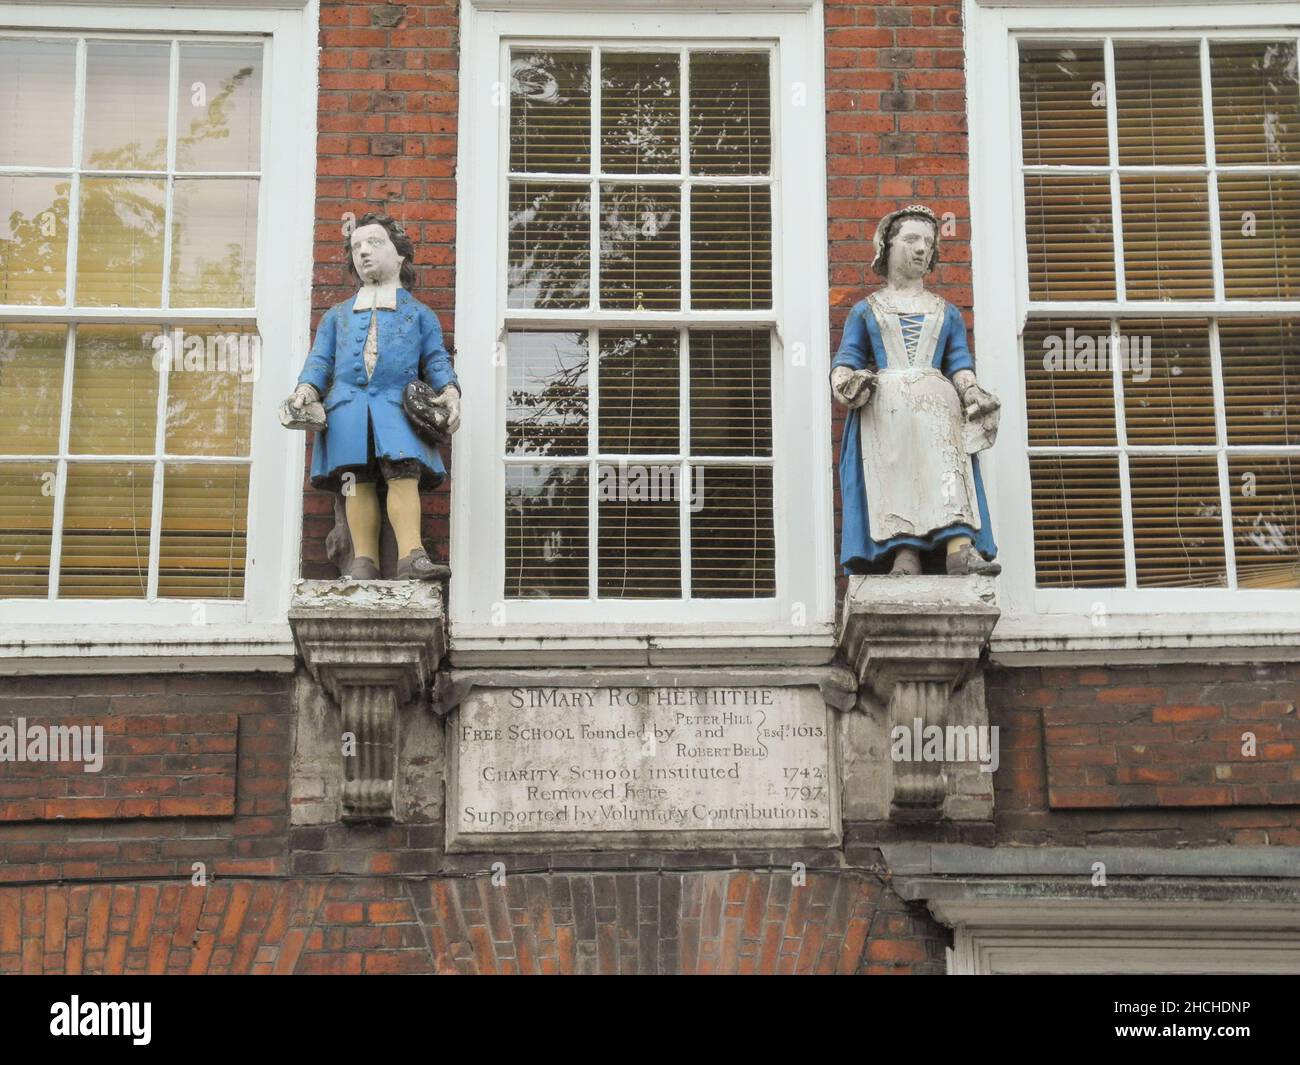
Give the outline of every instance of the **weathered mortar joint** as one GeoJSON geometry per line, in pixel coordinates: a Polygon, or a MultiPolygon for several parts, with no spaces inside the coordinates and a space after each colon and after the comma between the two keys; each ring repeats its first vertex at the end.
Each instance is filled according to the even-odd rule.
{"type": "Polygon", "coordinates": [[[394,818],[396,774],[403,710],[424,700],[433,683],[446,649],[443,597],[438,586],[412,581],[299,581],[288,617],[307,669],[339,711],[342,814],[348,820],[388,820],[394,818]]]}
{"type": "MultiPolygon", "coordinates": [[[[955,728],[988,729],[980,659],[1000,613],[994,601],[992,581],[986,577],[926,577],[854,576],[850,580],[840,626],[839,653],[858,684],[857,708],[885,726],[891,751],[895,734],[900,728],[907,737],[936,725],[945,734],[955,728]]],[[[986,819],[992,816],[992,791],[985,779],[980,787],[963,787],[963,780],[979,769],[947,765],[942,758],[890,758],[891,778],[886,789],[891,820],[986,819]]]]}

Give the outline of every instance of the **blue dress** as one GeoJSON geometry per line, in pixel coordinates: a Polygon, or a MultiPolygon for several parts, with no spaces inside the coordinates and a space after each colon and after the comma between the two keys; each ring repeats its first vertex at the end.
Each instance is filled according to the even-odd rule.
{"type": "Polygon", "coordinates": [[[323,317],[298,382],[312,385],[322,396],[327,419],[327,430],[316,435],[311,471],[312,484],[336,490],[340,473],[347,468],[364,467],[370,458],[417,459],[422,467],[421,486],[437,485],[447,473],[439,453],[416,435],[402,407],[403,390],[417,375],[437,391],[458,381],[445,348],[436,313],[399,287],[395,310],[352,311],[356,296],[331,307],[323,317]],[[378,315],[378,360],[370,377],[365,376],[364,350],[372,314],[378,315]]]}
{"type": "MultiPolygon", "coordinates": [[[[842,504],[841,563],[850,573],[904,545],[928,552],[954,537],[969,536],[982,556],[991,560],[997,553],[977,457],[969,456],[981,528],[958,522],[929,530],[921,535],[895,535],[882,540],[872,539],[868,495],[864,476],[861,432],[862,410],[856,409],[848,412],[842,442],[839,469],[842,504]]],[[[853,306],[844,329],[842,343],[830,366],[879,371],[891,368],[879,322],[867,299],[853,306]]],[[[943,302],[943,321],[939,329],[931,365],[950,380],[958,371],[974,369],[963,320],[955,307],[943,302]]],[[[903,340],[913,352],[921,324],[917,315],[902,315],[900,321],[903,340]]]]}

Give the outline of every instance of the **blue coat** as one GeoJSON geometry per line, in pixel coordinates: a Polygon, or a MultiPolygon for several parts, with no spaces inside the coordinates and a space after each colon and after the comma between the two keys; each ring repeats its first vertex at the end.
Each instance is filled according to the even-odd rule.
{"type": "Polygon", "coordinates": [[[438,452],[423,442],[415,433],[401,406],[405,386],[418,375],[436,391],[458,382],[443,342],[439,321],[433,311],[399,287],[396,310],[352,311],[355,296],[330,308],[324,316],[298,382],[313,385],[322,396],[327,419],[327,430],[316,435],[311,472],[313,485],[333,488],[342,469],[367,465],[369,434],[373,432],[375,458],[416,459],[425,467],[423,480],[440,481],[447,473],[438,452]],[[379,315],[378,342],[379,356],[371,378],[367,381],[363,354],[372,313],[379,315]]]}
{"type": "MultiPolygon", "coordinates": [[[[987,503],[977,458],[970,456],[981,526],[978,531],[962,523],[931,531],[926,537],[897,536],[884,541],[871,540],[868,503],[862,465],[859,409],[848,412],[842,440],[839,470],[842,503],[841,564],[849,571],[862,562],[870,562],[903,545],[927,551],[956,536],[971,536],[976,549],[988,560],[997,555],[987,503]]],[[[845,325],[841,346],[830,366],[878,370],[887,366],[886,350],[879,326],[866,299],[853,306],[845,325]]],[[[946,303],[944,320],[937,341],[932,365],[950,379],[960,370],[975,368],[968,344],[966,330],[959,310],[946,303]]]]}

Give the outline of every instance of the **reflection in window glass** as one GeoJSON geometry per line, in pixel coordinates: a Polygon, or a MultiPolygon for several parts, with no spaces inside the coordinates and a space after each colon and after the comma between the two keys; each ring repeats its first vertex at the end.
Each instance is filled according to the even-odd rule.
{"type": "Polygon", "coordinates": [[[177,113],[176,169],[207,172],[256,171],[260,168],[262,62],[263,50],[261,44],[182,44],[180,48],[177,113]]]}
{"type": "Polygon", "coordinates": [[[231,308],[253,306],[254,298],[258,203],[258,181],[249,179],[184,179],[175,181],[173,202],[170,305],[176,307],[214,306],[231,308]]]}
{"type": "Polygon", "coordinates": [[[92,170],[161,170],[166,168],[168,128],[167,105],[169,90],[171,45],[164,43],[90,41],[87,46],[85,114],[82,166],[92,170]]]}
{"type": "Polygon", "coordinates": [[[48,167],[51,174],[0,174],[0,307],[67,307],[72,325],[0,324],[0,457],[0,568],[0,597],[142,598],[146,596],[242,599],[254,389],[261,367],[261,347],[254,323],[262,138],[263,40],[73,38],[44,41],[0,36],[0,166],[48,167]],[[236,322],[167,322],[166,308],[232,308],[236,322]],[[75,321],[82,308],[114,308],[111,321],[75,321]],[[151,540],[155,488],[161,493],[160,540],[151,540]],[[78,99],[78,44],[85,54],[84,94],[78,99]],[[70,378],[64,380],[70,340],[73,344],[70,378]],[[52,544],[53,529],[61,523],[62,543],[52,544]],[[166,432],[157,424],[162,403],[166,432]],[[150,572],[150,550],[160,563],[150,572]]]}
{"type": "Polygon", "coordinates": [[[0,454],[16,455],[57,453],[65,360],[67,327],[58,325],[20,324],[0,324],[0,454]]]}
{"type": "Polygon", "coordinates": [[[83,306],[154,307],[161,306],[164,238],[165,181],[145,178],[83,178],[81,182],[81,205],[77,260],[77,302],[83,306]]]}
{"type": "Polygon", "coordinates": [[[64,177],[0,175],[0,303],[14,305],[62,305],[66,299],[69,179],[64,177]]]}
{"type": "Polygon", "coordinates": [[[69,166],[72,160],[72,130],[74,110],[76,45],[73,41],[42,41],[30,39],[0,40],[0,165],[33,166],[69,166]]]}
{"type": "Polygon", "coordinates": [[[586,333],[570,332],[519,331],[509,334],[508,353],[506,426],[506,454],[554,455],[585,455],[588,444],[588,354],[586,333]]]}
{"type": "Polygon", "coordinates": [[[159,376],[150,337],[157,334],[157,327],[82,325],[76,329],[69,452],[73,454],[152,454],[155,448],[159,376]]]}

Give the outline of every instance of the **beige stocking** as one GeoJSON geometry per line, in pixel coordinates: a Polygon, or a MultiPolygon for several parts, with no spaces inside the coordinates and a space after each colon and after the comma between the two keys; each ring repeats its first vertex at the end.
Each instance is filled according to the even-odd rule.
{"type": "Polygon", "coordinates": [[[419,482],[417,478],[405,478],[388,482],[387,513],[397,541],[397,556],[399,560],[405,558],[414,550],[421,547],[421,509],[419,493],[419,482]]]}
{"type": "Polygon", "coordinates": [[[375,483],[355,483],[352,494],[345,496],[345,511],[348,528],[352,541],[354,556],[368,558],[377,564],[379,553],[380,513],[375,483]]]}

